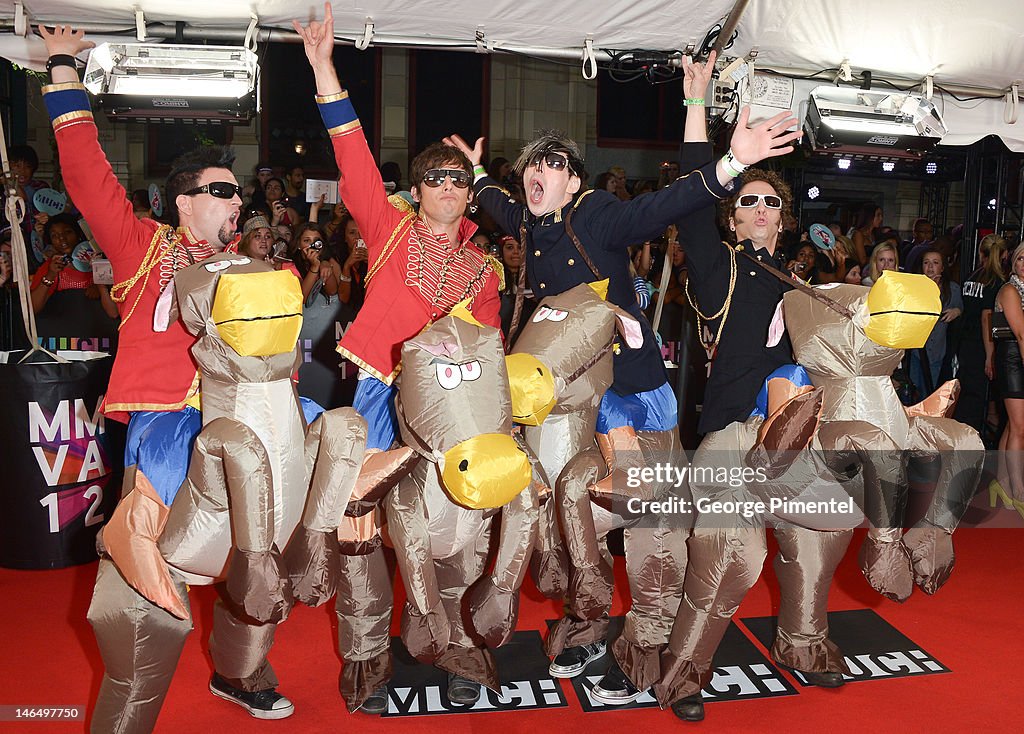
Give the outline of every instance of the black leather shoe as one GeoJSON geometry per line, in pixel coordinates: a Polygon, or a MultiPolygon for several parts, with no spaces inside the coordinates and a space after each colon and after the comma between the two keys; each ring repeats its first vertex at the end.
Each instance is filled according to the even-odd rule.
{"type": "Polygon", "coordinates": [[[814,672],[800,671],[802,675],[810,686],[811,685],[826,688],[837,688],[846,684],[842,673],[836,672],[814,672]]]}
{"type": "Polygon", "coordinates": [[[387,687],[384,686],[373,691],[365,700],[361,705],[358,710],[367,714],[378,715],[387,711],[389,701],[387,687]]]}
{"type": "Polygon", "coordinates": [[[448,678],[447,695],[450,702],[455,703],[469,705],[475,704],[479,699],[481,692],[481,685],[474,681],[449,673],[448,678]]]}
{"type": "Polygon", "coordinates": [[[681,720],[695,722],[702,721],[705,717],[704,707],[702,699],[702,694],[698,694],[680,699],[676,702],[672,703],[670,707],[674,715],[681,720]]]}

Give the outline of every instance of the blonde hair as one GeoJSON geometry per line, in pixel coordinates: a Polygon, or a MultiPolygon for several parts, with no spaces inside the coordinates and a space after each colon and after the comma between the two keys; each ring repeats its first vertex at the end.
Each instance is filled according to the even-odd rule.
{"type": "Polygon", "coordinates": [[[873,283],[877,281],[883,271],[878,265],[878,257],[880,253],[887,250],[892,252],[895,260],[895,269],[898,270],[899,266],[899,255],[896,247],[892,244],[884,243],[876,246],[872,251],[869,261],[869,276],[873,283]]]}
{"type": "Polygon", "coordinates": [[[843,235],[835,236],[835,244],[832,249],[835,254],[836,263],[846,259],[855,259],[855,248],[851,239],[843,235]]]}
{"type": "Polygon", "coordinates": [[[975,280],[987,286],[997,281],[1005,281],[1006,277],[1002,267],[1002,255],[1006,248],[1006,242],[1004,238],[996,234],[991,234],[984,236],[979,244],[979,254],[984,254],[987,258],[986,263],[977,269],[978,276],[975,280]]]}
{"type": "Polygon", "coordinates": [[[1016,247],[1011,256],[1009,261],[1009,265],[1010,273],[1008,274],[1007,281],[1010,275],[1014,274],[1014,264],[1018,256],[1024,253],[1024,242],[1016,247]]]}

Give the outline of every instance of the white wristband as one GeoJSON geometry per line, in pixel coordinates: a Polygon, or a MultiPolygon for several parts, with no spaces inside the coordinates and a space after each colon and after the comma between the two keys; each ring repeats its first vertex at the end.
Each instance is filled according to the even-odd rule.
{"type": "Polygon", "coordinates": [[[735,178],[742,174],[749,166],[743,164],[737,160],[731,149],[721,160],[723,167],[727,174],[735,178]]]}

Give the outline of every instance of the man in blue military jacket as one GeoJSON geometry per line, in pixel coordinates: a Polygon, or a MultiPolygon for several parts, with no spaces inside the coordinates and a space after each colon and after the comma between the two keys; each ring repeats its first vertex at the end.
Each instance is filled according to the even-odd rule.
{"type": "MultiPolygon", "coordinates": [[[[444,141],[461,148],[473,164],[476,175],[474,187],[479,202],[505,232],[521,237],[526,251],[526,266],[520,280],[526,280],[538,299],[560,293],[582,283],[609,278],[608,300],[633,315],[641,323],[645,341],[635,350],[623,344],[614,359],[614,382],[602,401],[597,424],[598,441],[606,458],[616,455],[641,456],[637,430],[664,431],[677,426],[676,402],[653,331],[639,309],[629,270],[628,245],[659,237],[670,224],[731,194],[734,179],[746,167],[764,159],[788,153],[801,132],[789,132],[798,122],[785,113],[753,127],[746,127],[750,110],[742,110],[727,156],[681,177],[663,189],[624,202],[606,191],[581,191],[584,161],[577,143],[557,132],[546,130],[524,148],[514,167],[523,177],[526,205],[514,201],[499,183],[488,177],[481,164],[484,138],[478,139],[472,148],[456,134],[444,141]]],[[[621,704],[635,700],[641,692],[619,666],[629,661],[619,659],[592,692],[602,702],[621,704]]],[[[581,673],[589,660],[605,653],[603,642],[565,649],[554,661],[560,677],[581,673]]],[[[608,491],[613,477],[609,476],[596,487],[608,491]]]]}

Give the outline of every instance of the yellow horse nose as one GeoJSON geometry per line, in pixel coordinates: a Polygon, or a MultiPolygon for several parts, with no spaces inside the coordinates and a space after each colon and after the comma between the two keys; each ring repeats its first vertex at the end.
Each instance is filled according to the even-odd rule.
{"type": "Polygon", "coordinates": [[[520,450],[511,436],[500,434],[482,434],[462,442],[445,452],[442,480],[450,496],[456,503],[471,509],[483,509],[500,507],[506,504],[527,487],[531,480],[532,471],[526,454],[520,450]]]}
{"type": "Polygon", "coordinates": [[[547,367],[532,355],[525,353],[517,353],[506,356],[506,362],[511,391],[512,417],[516,423],[536,426],[542,423],[556,403],[553,374],[547,367]]]}

